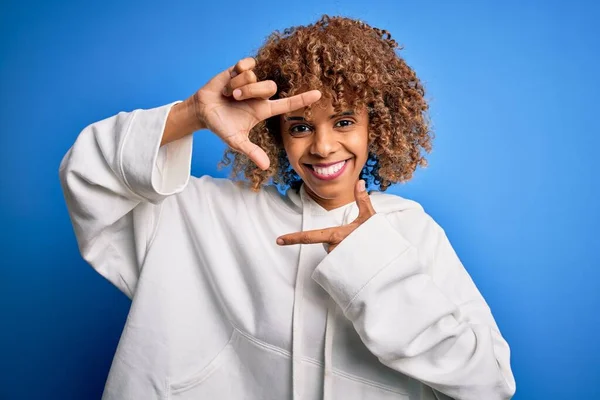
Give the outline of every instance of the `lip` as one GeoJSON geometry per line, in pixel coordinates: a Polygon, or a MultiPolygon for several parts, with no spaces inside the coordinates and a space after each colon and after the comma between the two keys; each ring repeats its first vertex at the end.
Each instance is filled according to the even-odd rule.
{"type": "MultiPolygon", "coordinates": [[[[340,170],[334,174],[328,176],[324,176],[317,174],[317,172],[308,165],[303,165],[304,168],[309,171],[309,173],[319,181],[329,181],[333,180],[337,178],[344,173],[350,159],[344,160],[344,164],[340,170]]],[[[323,164],[311,164],[317,167],[324,167],[338,163],[342,161],[338,161],[333,163],[323,164]]]]}

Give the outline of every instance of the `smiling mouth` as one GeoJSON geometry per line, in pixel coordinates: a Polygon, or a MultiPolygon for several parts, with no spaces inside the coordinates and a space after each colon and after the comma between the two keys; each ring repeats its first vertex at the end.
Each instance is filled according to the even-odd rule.
{"type": "Polygon", "coordinates": [[[347,164],[348,160],[344,160],[336,163],[326,164],[303,164],[309,172],[310,171],[313,176],[321,180],[332,180],[338,177],[345,171],[347,164]]]}

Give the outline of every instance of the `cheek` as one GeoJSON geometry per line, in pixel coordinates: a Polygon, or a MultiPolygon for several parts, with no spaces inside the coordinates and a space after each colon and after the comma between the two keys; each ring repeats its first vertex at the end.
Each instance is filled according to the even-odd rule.
{"type": "Polygon", "coordinates": [[[301,150],[300,146],[287,142],[288,143],[284,143],[284,147],[286,155],[292,167],[296,168],[298,164],[300,158],[302,154],[302,150],[301,150]]]}
{"type": "Polygon", "coordinates": [[[351,138],[348,142],[348,146],[351,150],[358,158],[366,160],[368,153],[368,134],[365,132],[361,132],[351,138]]]}

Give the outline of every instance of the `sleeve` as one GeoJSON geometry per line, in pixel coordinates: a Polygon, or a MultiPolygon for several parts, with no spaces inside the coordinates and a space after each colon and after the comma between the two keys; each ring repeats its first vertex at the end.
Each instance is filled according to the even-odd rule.
{"type": "Polygon", "coordinates": [[[443,230],[423,211],[421,232],[432,241],[433,255],[428,263],[424,262],[425,257],[391,224],[395,217],[382,214],[374,215],[339,244],[315,269],[312,278],[325,289],[341,308],[371,352],[384,364],[429,386],[436,391],[458,400],[488,400],[511,399],[516,388],[510,365],[510,349],[500,332],[488,306],[460,261],[443,230]]]}
{"type": "Polygon", "coordinates": [[[163,200],[169,196],[181,192],[189,182],[192,150],[192,134],[164,146],[160,146],[167,117],[174,103],[158,108],[125,112],[87,126],[79,135],[60,163],[59,176],[67,207],[82,257],[96,270],[130,298],[134,295],[141,266],[154,233],[163,200]]]}

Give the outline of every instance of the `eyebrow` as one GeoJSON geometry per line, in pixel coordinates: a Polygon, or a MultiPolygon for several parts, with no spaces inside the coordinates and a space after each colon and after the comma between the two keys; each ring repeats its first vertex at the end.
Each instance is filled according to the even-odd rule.
{"type": "MultiPolygon", "coordinates": [[[[339,113],[334,114],[329,117],[329,119],[332,119],[338,116],[347,116],[354,115],[354,111],[350,110],[339,113]]],[[[304,121],[305,119],[304,117],[300,116],[291,116],[289,117],[285,117],[283,118],[287,121],[304,121]]]]}

